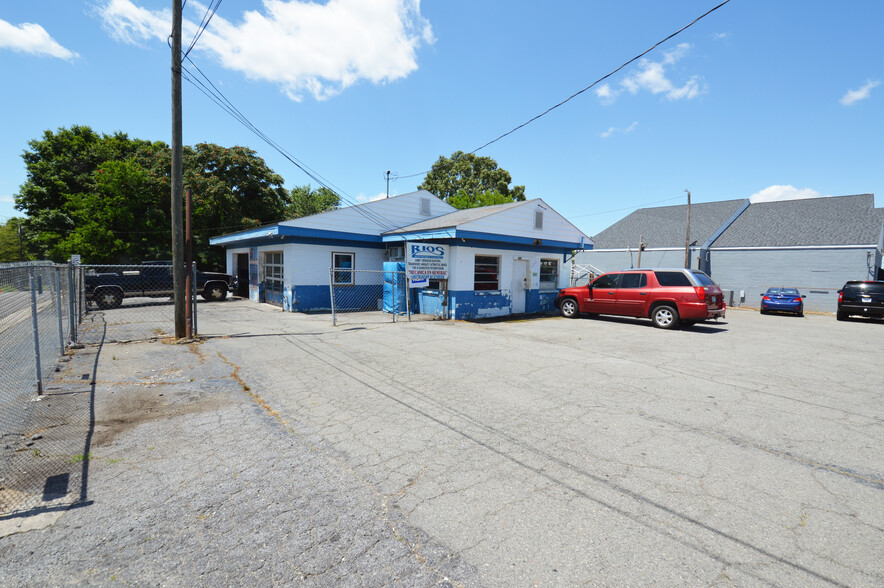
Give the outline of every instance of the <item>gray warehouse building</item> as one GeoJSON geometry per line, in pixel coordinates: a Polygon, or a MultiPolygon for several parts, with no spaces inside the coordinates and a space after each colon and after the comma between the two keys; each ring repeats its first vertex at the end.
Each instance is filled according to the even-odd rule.
{"type": "MultiPolygon", "coordinates": [[[[807,296],[804,307],[810,311],[835,312],[838,291],[846,281],[883,279],[882,258],[884,251],[884,208],[874,208],[874,194],[753,203],[746,199],[694,204],[690,208],[689,266],[705,271],[725,290],[729,305],[759,307],[761,293],[770,287],[796,287],[807,296]]],[[[575,276],[584,283],[590,274],[640,267],[684,267],[688,205],[639,209],[593,237],[594,248],[574,255],[575,276]]]]}

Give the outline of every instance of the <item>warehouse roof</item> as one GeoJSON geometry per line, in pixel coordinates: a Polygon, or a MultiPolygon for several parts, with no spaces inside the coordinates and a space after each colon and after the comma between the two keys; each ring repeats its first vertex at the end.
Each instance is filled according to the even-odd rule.
{"type": "Polygon", "coordinates": [[[755,247],[774,246],[865,245],[878,244],[884,224],[884,208],[874,208],[874,194],[856,195],[755,203],[751,204],[714,243],[712,247],[755,247]]]}
{"type": "MultiPolygon", "coordinates": [[[[667,247],[681,247],[685,245],[687,209],[687,204],[683,205],[641,209],[637,210],[593,237],[594,249],[638,248],[640,238],[650,248],[667,247]]],[[[747,203],[745,199],[692,204],[690,241],[701,245],[708,239],[734,214],[747,203]]]]}

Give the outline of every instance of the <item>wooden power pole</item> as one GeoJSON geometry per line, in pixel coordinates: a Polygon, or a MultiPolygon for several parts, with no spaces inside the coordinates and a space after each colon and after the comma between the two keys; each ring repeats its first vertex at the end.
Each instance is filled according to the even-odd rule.
{"type": "Polygon", "coordinates": [[[182,200],[183,192],[183,178],[182,101],[181,74],[182,61],[181,57],[182,9],[181,0],[173,0],[171,68],[172,72],[172,127],[171,198],[172,254],[172,270],[173,276],[175,336],[178,340],[186,336],[185,295],[185,285],[184,274],[185,268],[183,234],[182,228],[183,212],[182,200]]]}

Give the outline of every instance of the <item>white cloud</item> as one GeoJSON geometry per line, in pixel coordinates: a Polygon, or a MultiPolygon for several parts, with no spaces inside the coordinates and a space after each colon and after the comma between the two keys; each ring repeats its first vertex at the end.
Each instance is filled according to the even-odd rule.
{"type": "Polygon", "coordinates": [[[54,40],[42,26],[32,23],[26,23],[16,26],[0,18],[0,49],[10,49],[14,51],[69,60],[79,57],[78,54],[67,49],[54,40]]]}
{"type": "Polygon", "coordinates": [[[721,33],[717,33],[713,34],[713,38],[717,40],[723,40],[729,38],[732,34],[727,32],[723,32],[721,33]]]}
{"type": "Polygon", "coordinates": [[[750,203],[779,201],[801,199],[825,197],[817,191],[808,188],[798,189],[790,185],[772,185],[750,196],[750,203]]]}
{"type": "Polygon", "coordinates": [[[849,106],[860,100],[869,98],[872,89],[880,85],[882,82],[875,80],[867,80],[865,85],[856,90],[850,90],[840,99],[840,103],[845,106],[849,106]]]}
{"type": "MultiPolygon", "coordinates": [[[[241,22],[235,23],[216,14],[194,49],[209,55],[228,69],[242,73],[248,78],[278,84],[289,98],[299,101],[306,92],[320,100],[333,96],[361,80],[381,84],[403,78],[417,69],[416,52],[421,45],[436,42],[430,24],[420,13],[420,0],[330,0],[324,4],[291,0],[264,0],[262,9],[243,13],[241,22]]],[[[168,11],[150,11],[139,7],[130,0],[105,0],[99,12],[106,26],[115,38],[125,42],[136,43],[152,39],[166,42],[170,29],[171,18],[168,11]]],[[[194,22],[186,21],[183,26],[185,48],[197,30],[194,22]]],[[[191,0],[195,16],[202,18],[206,7],[191,0]]]]}
{"type": "Polygon", "coordinates": [[[600,100],[604,104],[609,104],[613,103],[618,93],[616,90],[612,89],[610,85],[606,83],[599,87],[594,91],[596,95],[600,100]]]}
{"type": "Polygon", "coordinates": [[[609,127],[606,131],[601,133],[600,136],[602,138],[607,138],[611,136],[616,133],[628,134],[637,128],[639,122],[635,121],[625,128],[609,127]]]}
{"type": "Polygon", "coordinates": [[[386,192],[382,192],[374,196],[369,196],[364,194],[360,194],[354,198],[357,203],[362,203],[371,202],[387,198],[386,192]]]}
{"type": "Polygon", "coordinates": [[[692,99],[705,92],[705,86],[699,76],[693,76],[681,86],[677,86],[665,76],[667,67],[673,65],[684,57],[690,49],[690,44],[682,43],[672,50],[664,53],[662,61],[654,61],[643,59],[639,61],[639,70],[632,73],[620,83],[630,93],[635,94],[642,90],[647,90],[654,94],[664,94],[668,100],[692,99]]]}

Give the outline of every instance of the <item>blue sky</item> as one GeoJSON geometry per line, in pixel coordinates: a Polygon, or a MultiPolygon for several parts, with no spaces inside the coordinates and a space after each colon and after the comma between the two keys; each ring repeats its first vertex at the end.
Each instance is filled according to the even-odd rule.
{"type": "MultiPolygon", "coordinates": [[[[349,202],[366,201],[385,194],[385,170],[392,171],[391,195],[413,191],[438,156],[476,149],[586,87],[719,4],[717,0],[652,0],[525,2],[486,0],[335,0],[313,3],[278,0],[227,0],[221,6],[189,57],[253,124],[339,190],[349,202]]],[[[875,193],[877,206],[884,206],[884,1],[733,0],[632,64],[548,114],[477,153],[494,158],[531,197],[540,197],[592,236],[637,208],[683,203],[688,188],[694,203],[739,198],[771,199],[875,193]]],[[[45,131],[81,124],[103,133],[122,131],[135,138],[171,141],[169,34],[172,2],[168,0],[33,0],[0,3],[0,62],[4,83],[0,98],[0,222],[17,214],[11,199],[27,177],[20,153],[45,131]]],[[[247,146],[257,151],[290,187],[316,183],[188,83],[184,83],[184,142],[247,146]]],[[[188,46],[209,2],[186,0],[183,44],[188,46]]]]}

